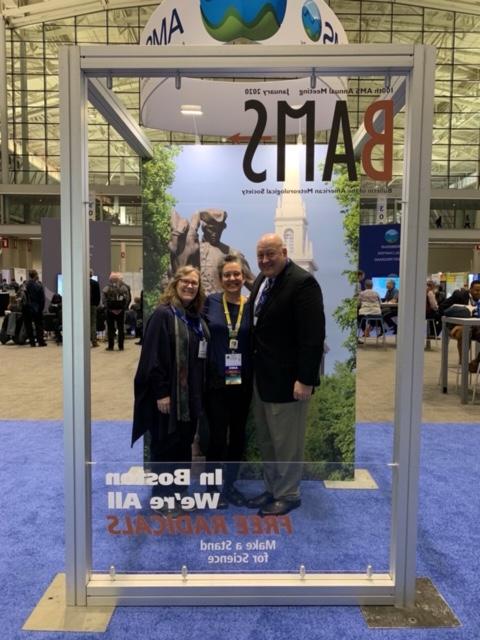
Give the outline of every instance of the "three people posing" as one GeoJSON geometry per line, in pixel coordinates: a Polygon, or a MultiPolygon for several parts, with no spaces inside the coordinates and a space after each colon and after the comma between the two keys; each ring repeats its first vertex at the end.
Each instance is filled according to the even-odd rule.
{"type": "Polygon", "coordinates": [[[132,442],[149,430],[152,440],[152,462],[189,463],[197,420],[203,410],[208,418],[210,434],[206,458],[208,468],[224,468],[224,483],[218,507],[226,507],[230,503],[258,509],[260,515],[282,515],[301,505],[300,492],[308,402],[319,379],[325,333],[325,323],[321,290],[315,278],[290,260],[282,240],[275,234],[265,234],[257,244],[257,257],[260,274],[255,281],[249,302],[241,294],[248,270],[241,256],[229,254],[220,261],[217,272],[224,292],[210,294],[204,308],[204,320],[199,316],[203,296],[198,269],[188,266],[178,269],[146,327],[142,352],[135,380],[135,404],[132,442]],[[257,441],[262,459],[265,492],[248,501],[234,485],[245,449],[245,431],[253,385],[254,389],[254,409],[257,441]]]}

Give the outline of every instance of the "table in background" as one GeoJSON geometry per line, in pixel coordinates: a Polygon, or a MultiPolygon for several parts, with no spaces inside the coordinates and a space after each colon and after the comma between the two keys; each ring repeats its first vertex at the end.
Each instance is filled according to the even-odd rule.
{"type": "Polygon", "coordinates": [[[461,388],[460,393],[462,405],[468,403],[468,377],[469,355],[471,335],[472,328],[480,328],[480,318],[459,318],[442,316],[442,347],[441,370],[441,382],[443,394],[448,392],[448,348],[450,336],[449,335],[449,326],[463,326],[462,345],[461,370],[461,388]]]}

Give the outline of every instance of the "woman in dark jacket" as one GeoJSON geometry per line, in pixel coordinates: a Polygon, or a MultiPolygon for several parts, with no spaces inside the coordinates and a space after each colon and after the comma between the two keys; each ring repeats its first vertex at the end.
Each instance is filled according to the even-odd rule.
{"type": "MultiPolygon", "coordinates": [[[[175,467],[188,468],[192,460],[191,447],[201,412],[207,347],[207,329],[199,314],[204,298],[199,271],[190,265],[179,269],[167,286],[159,305],[150,318],[145,329],[140,359],[134,382],[134,414],[132,444],[148,431],[151,436],[151,453],[152,469],[155,473],[173,472],[175,467]]],[[[169,486],[154,485],[153,495],[166,496],[177,492],[182,489],[174,484],[169,486]]],[[[172,515],[178,515],[180,509],[169,510],[172,515]]]]}
{"type": "Polygon", "coordinates": [[[208,356],[208,379],[205,408],[209,429],[209,442],[206,457],[210,471],[222,465],[214,464],[223,460],[223,488],[218,506],[225,509],[229,503],[239,506],[245,504],[245,497],[234,485],[244,453],[246,424],[252,395],[252,370],[249,303],[242,294],[242,288],[245,283],[247,267],[242,257],[236,254],[229,254],[220,260],[218,267],[218,274],[224,293],[215,293],[208,296],[204,310],[204,315],[210,331],[210,338],[208,356]]]}

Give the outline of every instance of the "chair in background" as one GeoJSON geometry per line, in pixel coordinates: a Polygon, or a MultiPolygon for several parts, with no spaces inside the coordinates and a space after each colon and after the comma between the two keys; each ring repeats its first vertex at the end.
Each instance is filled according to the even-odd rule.
{"type": "Polygon", "coordinates": [[[365,315],[360,317],[360,329],[362,329],[364,333],[364,345],[369,338],[375,338],[376,342],[376,346],[378,347],[379,338],[382,337],[382,344],[383,348],[386,348],[385,329],[386,329],[384,324],[382,315],[365,315]],[[373,336],[367,333],[367,327],[371,327],[375,331],[375,335],[373,336]]]}
{"type": "Polygon", "coordinates": [[[433,339],[436,341],[438,338],[436,327],[436,322],[434,318],[426,318],[426,341],[425,350],[431,350],[431,340],[433,339]]]}

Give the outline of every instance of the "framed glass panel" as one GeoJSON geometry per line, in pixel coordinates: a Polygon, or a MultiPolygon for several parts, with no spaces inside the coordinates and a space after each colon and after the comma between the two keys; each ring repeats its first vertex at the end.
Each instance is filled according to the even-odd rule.
{"type": "Polygon", "coordinates": [[[422,9],[417,10],[413,7],[409,7],[409,12],[411,8],[412,13],[395,13],[399,10],[399,6],[394,4],[393,7],[394,10],[392,28],[395,31],[422,31],[423,19],[423,14],[422,9]]]}
{"type": "Polygon", "coordinates": [[[480,16],[464,14],[459,12],[455,14],[455,31],[457,32],[464,31],[468,33],[475,32],[480,32],[480,16]]]}
{"type": "MultiPolygon", "coordinates": [[[[189,466],[181,463],[149,464],[147,471],[138,457],[130,461],[92,462],[93,536],[93,572],[108,574],[114,566],[115,573],[181,574],[183,568],[189,573],[299,573],[302,566],[305,573],[365,573],[369,566],[376,572],[388,572],[391,512],[391,468],[386,465],[360,461],[358,467],[321,462],[302,465],[302,505],[285,516],[259,517],[258,509],[250,509],[244,505],[225,504],[221,486],[234,463],[219,466],[216,473],[207,471],[202,463],[189,466]],[[349,485],[358,486],[361,476],[369,477],[369,490],[348,489],[349,485]]],[[[242,463],[234,486],[241,496],[252,498],[263,492],[262,465],[257,463],[242,463]]],[[[98,432],[97,444],[101,448],[101,436],[98,432]]]]}
{"type": "Polygon", "coordinates": [[[429,33],[428,31],[423,34],[423,44],[431,44],[438,48],[451,48],[453,45],[453,34],[450,33],[430,31],[429,33]]]}
{"type": "Polygon", "coordinates": [[[462,129],[452,129],[451,134],[452,140],[452,144],[479,144],[480,140],[480,133],[479,129],[469,129],[466,128],[462,129]]]}
{"type": "Polygon", "coordinates": [[[464,79],[472,81],[480,81],[480,69],[476,66],[466,64],[468,65],[455,66],[453,73],[456,80],[464,79]]]}
{"type": "Polygon", "coordinates": [[[75,43],[75,22],[74,18],[68,18],[68,19],[44,23],[44,32],[46,41],[52,41],[58,43],[75,43]]]}
{"type": "Polygon", "coordinates": [[[135,8],[113,9],[108,11],[108,25],[113,26],[115,25],[120,27],[125,26],[133,27],[137,28],[139,25],[139,10],[136,6],[135,8]]]}
{"type": "Polygon", "coordinates": [[[422,43],[422,33],[417,33],[413,31],[408,32],[404,31],[395,31],[392,35],[392,42],[401,44],[418,43],[422,43]]]}
{"type": "Polygon", "coordinates": [[[449,154],[449,146],[446,144],[443,145],[438,143],[433,146],[432,151],[432,157],[435,161],[442,160],[448,160],[449,154]]]}
{"type": "Polygon", "coordinates": [[[139,7],[139,24],[141,28],[147,23],[152,14],[156,7],[155,5],[151,5],[149,6],[143,6],[139,7]]]}
{"type": "Polygon", "coordinates": [[[59,124],[52,123],[47,125],[47,135],[49,139],[53,139],[56,140],[60,139],[60,129],[59,124]]]}
{"type": "Polygon", "coordinates": [[[466,48],[471,49],[480,49],[479,37],[478,33],[468,33],[455,33],[455,47],[458,49],[466,48]]]}
{"type": "Polygon", "coordinates": [[[478,146],[472,145],[452,145],[450,157],[454,160],[460,159],[463,160],[472,160],[474,161],[479,159],[478,146]]]}
{"type": "Polygon", "coordinates": [[[106,11],[101,11],[99,12],[86,14],[84,15],[80,15],[76,17],[76,23],[77,27],[81,26],[104,27],[106,26],[106,11]]]}
{"type": "Polygon", "coordinates": [[[376,30],[368,31],[364,31],[360,32],[360,43],[389,43],[393,40],[390,32],[383,32],[379,25],[376,30]]]}
{"type": "Polygon", "coordinates": [[[77,26],[76,29],[76,44],[86,43],[107,44],[107,30],[105,27],[77,26]]]}
{"type": "Polygon", "coordinates": [[[436,79],[448,79],[452,77],[453,69],[453,65],[449,64],[437,64],[436,67],[435,71],[435,75],[436,79]]]}
{"type": "Polygon", "coordinates": [[[58,140],[52,140],[48,139],[47,142],[47,153],[49,157],[52,156],[60,156],[60,141],[58,140]]]}
{"type": "Polygon", "coordinates": [[[453,31],[454,25],[454,13],[450,11],[444,11],[425,8],[424,13],[424,31],[437,31],[442,30],[453,31]]]}
{"type": "Polygon", "coordinates": [[[140,30],[137,28],[126,26],[122,27],[112,26],[109,25],[107,33],[108,33],[108,44],[123,43],[138,44],[140,36],[140,30]]]}
{"type": "MultiPolygon", "coordinates": [[[[330,6],[334,12],[338,15],[343,13],[350,14],[355,14],[360,13],[361,9],[361,3],[355,0],[330,0],[330,6]]],[[[339,16],[341,21],[342,17],[339,16]]]]}
{"type": "Polygon", "coordinates": [[[455,66],[464,64],[469,65],[480,65],[480,49],[455,49],[455,66]]]}

